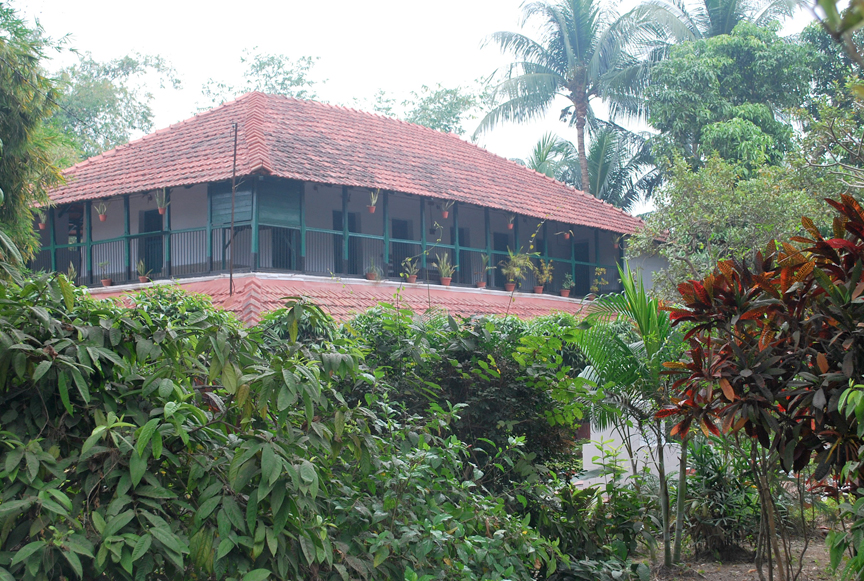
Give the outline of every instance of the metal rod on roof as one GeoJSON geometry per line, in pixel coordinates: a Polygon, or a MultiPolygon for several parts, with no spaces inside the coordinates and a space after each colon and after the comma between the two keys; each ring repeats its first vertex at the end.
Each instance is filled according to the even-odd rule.
{"type": "Polygon", "coordinates": [[[233,247],[235,220],[236,175],[237,139],[237,124],[236,122],[231,124],[234,132],[232,171],[231,213],[231,236],[229,244],[229,296],[233,296],[234,290],[233,274],[234,258],[233,247]]]}

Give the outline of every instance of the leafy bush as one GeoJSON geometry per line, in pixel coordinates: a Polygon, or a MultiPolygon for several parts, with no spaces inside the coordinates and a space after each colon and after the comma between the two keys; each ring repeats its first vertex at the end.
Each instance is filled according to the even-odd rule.
{"type": "Polygon", "coordinates": [[[336,382],[364,377],[354,355],[327,363],[301,344],[288,342],[272,352],[259,348],[230,314],[214,310],[205,302],[165,288],[140,295],[131,309],[78,296],[64,278],[46,275],[16,283],[0,283],[0,480],[0,579],[184,579],[347,578],[532,579],[538,569],[551,572],[562,555],[523,520],[508,515],[501,499],[487,495],[474,483],[484,476],[470,461],[467,447],[447,432],[455,412],[439,412],[424,419],[404,412],[372,392],[350,407],[333,388],[336,382]]]}

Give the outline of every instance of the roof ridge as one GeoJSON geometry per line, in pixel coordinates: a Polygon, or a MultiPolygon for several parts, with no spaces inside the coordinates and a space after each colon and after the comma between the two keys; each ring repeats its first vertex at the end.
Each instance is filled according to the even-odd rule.
{"type": "Polygon", "coordinates": [[[249,97],[244,116],[245,127],[243,127],[244,143],[246,147],[246,167],[249,172],[262,167],[267,173],[273,173],[272,161],[264,129],[267,117],[266,111],[268,103],[266,94],[256,91],[244,95],[243,97],[249,97]]]}

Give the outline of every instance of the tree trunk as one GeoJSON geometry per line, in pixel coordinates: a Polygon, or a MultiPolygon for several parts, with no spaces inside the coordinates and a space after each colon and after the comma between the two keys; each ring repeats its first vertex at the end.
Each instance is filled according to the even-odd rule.
{"type": "Polygon", "coordinates": [[[662,517],[662,522],[663,530],[662,534],[664,549],[664,567],[672,567],[672,558],[670,534],[670,504],[668,486],[666,476],[662,424],[657,420],[656,425],[657,449],[657,463],[659,483],[659,499],[662,517]]]}
{"type": "Polygon", "coordinates": [[[673,552],[673,561],[678,564],[681,560],[681,549],[683,533],[686,495],[687,459],[687,451],[688,441],[685,436],[682,440],[679,467],[678,489],[677,493],[676,512],[676,527],[673,552]]]}
{"type": "Polygon", "coordinates": [[[577,133],[577,146],[581,175],[581,179],[582,191],[593,195],[594,193],[590,191],[590,182],[585,141],[584,130],[586,122],[585,116],[578,117],[578,112],[579,108],[577,105],[577,119],[576,123],[577,133]]]}

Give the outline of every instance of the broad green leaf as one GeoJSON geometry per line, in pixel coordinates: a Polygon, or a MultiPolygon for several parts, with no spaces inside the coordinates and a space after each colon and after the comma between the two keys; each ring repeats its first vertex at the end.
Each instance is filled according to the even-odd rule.
{"type": "Polygon", "coordinates": [[[229,496],[225,496],[222,503],[223,507],[223,510],[231,523],[241,532],[245,532],[246,530],[245,520],[239,507],[233,497],[229,496]]]}
{"type": "Polygon", "coordinates": [[[43,377],[50,369],[52,365],[52,361],[46,360],[39,363],[34,371],[32,379],[34,383],[43,377]]]}
{"type": "Polygon", "coordinates": [[[0,567],[0,581],[16,581],[16,580],[6,568],[0,567]]]}
{"type": "Polygon", "coordinates": [[[135,516],[135,512],[132,510],[128,510],[108,520],[102,534],[103,539],[113,536],[131,521],[135,516]]]}
{"type": "Polygon", "coordinates": [[[299,540],[303,554],[308,564],[311,565],[315,563],[315,557],[316,553],[314,544],[312,540],[305,535],[307,534],[302,534],[299,536],[299,540]]]}
{"type": "Polygon", "coordinates": [[[195,515],[195,519],[200,522],[207,518],[215,509],[220,503],[222,499],[220,495],[207,500],[200,506],[195,515]]]}
{"type": "Polygon", "coordinates": [[[242,581],[263,581],[269,578],[271,571],[266,569],[255,569],[247,573],[242,577],[242,581]]]}
{"type": "Polygon", "coordinates": [[[146,423],[140,430],[136,443],[136,450],[139,456],[143,457],[144,451],[152,436],[158,427],[160,420],[157,418],[153,418],[146,423]]]}
{"type": "Polygon", "coordinates": [[[189,553],[189,549],[169,528],[163,527],[154,527],[150,529],[150,534],[155,538],[161,542],[164,546],[173,551],[180,554],[185,553],[189,553]]]}
{"type": "Polygon", "coordinates": [[[137,452],[130,454],[129,461],[131,483],[133,487],[137,487],[147,469],[148,464],[147,459],[149,452],[145,450],[145,456],[140,456],[137,452]]]}
{"type": "Polygon", "coordinates": [[[79,579],[83,577],[83,570],[81,562],[77,554],[67,551],[63,551],[62,553],[64,557],[77,575],[79,579]]]}
{"type": "Polygon", "coordinates": [[[217,560],[222,558],[229,553],[235,546],[233,542],[229,539],[225,537],[220,543],[217,550],[216,557],[217,560]]]}
{"type": "Polygon", "coordinates": [[[0,518],[6,518],[10,516],[19,514],[31,506],[36,498],[32,498],[28,499],[4,502],[0,506],[0,518]]]}
{"type": "Polygon", "coordinates": [[[57,279],[67,310],[73,310],[75,301],[73,287],[66,279],[64,276],[58,276],[57,279]]]}
{"type": "Polygon", "coordinates": [[[73,416],[73,410],[70,399],[68,389],[68,379],[65,372],[58,372],[58,390],[60,394],[62,403],[69,414],[73,416]]]}
{"type": "Polygon", "coordinates": [[[85,403],[90,403],[90,397],[89,388],[81,373],[78,369],[73,367],[71,371],[72,376],[81,396],[85,403]]]}
{"type": "Polygon", "coordinates": [[[262,450],[261,463],[262,480],[266,481],[272,485],[278,478],[281,473],[281,462],[274,452],[271,443],[263,446],[262,450]]]}
{"type": "Polygon", "coordinates": [[[11,565],[15,565],[26,560],[37,551],[46,546],[46,541],[35,541],[28,544],[16,552],[10,563],[11,565]]]}
{"type": "Polygon", "coordinates": [[[139,559],[149,550],[152,543],[152,539],[151,535],[145,533],[144,535],[140,536],[134,547],[132,554],[132,562],[136,561],[139,559]]]}

